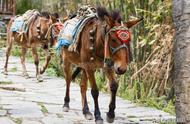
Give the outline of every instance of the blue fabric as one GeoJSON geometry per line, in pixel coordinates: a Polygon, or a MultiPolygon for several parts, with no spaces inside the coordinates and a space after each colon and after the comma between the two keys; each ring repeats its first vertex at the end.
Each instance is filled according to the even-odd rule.
{"type": "Polygon", "coordinates": [[[59,51],[63,45],[64,46],[67,47],[73,43],[74,41],[73,42],[74,37],[76,37],[78,33],[79,28],[80,30],[81,24],[83,20],[79,20],[75,25],[74,28],[70,27],[71,28],[66,29],[67,23],[60,32],[58,36],[58,43],[56,49],[59,51]],[[61,36],[65,34],[63,33],[67,33],[67,35],[71,35],[72,37],[72,39],[68,40],[70,39],[66,39],[61,36]]]}
{"type": "Polygon", "coordinates": [[[62,46],[68,47],[71,43],[70,41],[63,39],[58,39],[58,43],[56,47],[56,50],[59,52],[60,51],[62,46]]]}
{"type": "Polygon", "coordinates": [[[21,31],[24,23],[24,21],[23,17],[17,17],[13,22],[10,29],[12,32],[21,31]]]}

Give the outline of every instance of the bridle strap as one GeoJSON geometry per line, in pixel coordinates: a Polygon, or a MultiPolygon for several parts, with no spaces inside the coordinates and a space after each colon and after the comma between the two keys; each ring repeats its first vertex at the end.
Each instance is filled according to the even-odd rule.
{"type": "Polygon", "coordinates": [[[111,51],[112,55],[114,54],[119,50],[123,48],[129,49],[128,48],[128,47],[124,42],[124,44],[117,47],[118,48],[113,48],[110,46],[111,51]]]}

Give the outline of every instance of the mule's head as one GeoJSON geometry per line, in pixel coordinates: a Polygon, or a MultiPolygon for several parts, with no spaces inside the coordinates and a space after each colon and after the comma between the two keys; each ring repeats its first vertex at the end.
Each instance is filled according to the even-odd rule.
{"type": "Polygon", "coordinates": [[[140,21],[143,19],[140,19],[127,22],[122,23],[121,18],[119,12],[116,11],[111,13],[111,14],[106,11],[106,9],[102,8],[97,8],[98,17],[99,17],[102,23],[102,29],[104,40],[104,58],[105,66],[112,67],[113,67],[116,73],[119,74],[123,74],[126,72],[127,66],[130,60],[129,61],[130,49],[129,43],[131,40],[131,34],[129,30],[129,29],[140,21]]]}
{"type": "Polygon", "coordinates": [[[46,35],[50,26],[51,26],[53,22],[49,13],[47,12],[43,12],[38,16],[37,21],[37,25],[36,25],[38,36],[40,39],[46,39],[46,35]]]}
{"type": "Polygon", "coordinates": [[[59,22],[52,24],[52,26],[50,28],[50,46],[53,47],[54,46],[55,48],[57,44],[57,40],[59,33],[63,27],[63,23],[59,22]]]}

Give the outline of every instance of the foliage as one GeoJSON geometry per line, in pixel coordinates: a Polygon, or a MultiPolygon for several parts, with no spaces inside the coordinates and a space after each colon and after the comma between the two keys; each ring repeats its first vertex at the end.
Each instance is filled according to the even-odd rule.
{"type": "Polygon", "coordinates": [[[14,82],[8,81],[0,81],[0,85],[3,85],[6,84],[4,85],[8,84],[12,84],[14,82]]]}
{"type": "Polygon", "coordinates": [[[46,72],[46,74],[53,76],[62,76],[63,77],[64,76],[62,66],[62,64],[59,53],[56,52],[58,51],[54,51],[54,53],[49,64],[48,68],[46,72]]]}
{"type": "Polygon", "coordinates": [[[31,9],[36,9],[40,11],[41,11],[42,5],[42,0],[17,0],[16,3],[16,13],[18,14],[22,14],[28,10],[31,9]]]}

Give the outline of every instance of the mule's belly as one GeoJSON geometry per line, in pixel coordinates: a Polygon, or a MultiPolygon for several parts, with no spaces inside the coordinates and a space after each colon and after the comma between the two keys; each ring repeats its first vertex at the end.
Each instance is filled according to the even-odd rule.
{"type": "Polygon", "coordinates": [[[42,41],[36,38],[30,39],[30,40],[26,38],[25,34],[21,35],[17,33],[13,33],[13,40],[20,46],[27,48],[31,48],[40,46],[47,43],[47,41],[42,41]]]}
{"type": "Polygon", "coordinates": [[[85,59],[82,59],[80,54],[75,52],[71,52],[69,51],[65,48],[63,48],[61,52],[63,61],[68,61],[73,64],[84,69],[94,69],[103,68],[103,62],[100,60],[94,57],[91,57],[84,60],[85,59]]]}

